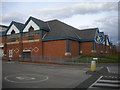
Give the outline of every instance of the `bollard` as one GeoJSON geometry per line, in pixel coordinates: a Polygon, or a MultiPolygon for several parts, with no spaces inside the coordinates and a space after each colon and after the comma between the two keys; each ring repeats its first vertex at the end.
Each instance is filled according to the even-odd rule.
{"type": "Polygon", "coordinates": [[[96,61],[91,61],[91,71],[95,71],[96,65],[96,61]]]}

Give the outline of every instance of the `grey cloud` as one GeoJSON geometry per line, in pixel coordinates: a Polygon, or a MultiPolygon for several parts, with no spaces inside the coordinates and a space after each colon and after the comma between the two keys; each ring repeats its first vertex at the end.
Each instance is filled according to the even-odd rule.
{"type": "Polygon", "coordinates": [[[100,31],[104,31],[106,35],[107,34],[108,34],[111,40],[114,44],[117,44],[118,40],[118,17],[116,16],[110,16],[105,18],[104,18],[100,20],[95,21],[94,25],[95,23],[96,27],[97,25],[99,29],[100,27],[100,31]]]}
{"type": "MultiPolygon", "coordinates": [[[[97,13],[105,11],[108,11],[117,10],[117,3],[82,3],[78,4],[67,6],[56,8],[46,8],[30,12],[29,15],[34,16],[37,18],[42,18],[42,20],[58,19],[62,19],[71,17],[75,15],[82,14],[90,14],[97,13]]],[[[27,17],[28,19],[28,16],[27,15],[16,12],[12,13],[10,13],[6,15],[2,16],[2,22],[3,24],[7,24],[14,20],[17,21],[22,22],[26,20],[27,17]]]]}
{"type": "Polygon", "coordinates": [[[7,24],[8,25],[13,21],[23,22],[25,20],[25,16],[23,14],[15,12],[16,13],[7,14],[2,16],[2,18],[0,18],[1,20],[0,21],[2,21],[2,24],[7,24]]]}
{"type": "Polygon", "coordinates": [[[39,16],[45,19],[59,18],[60,19],[68,18],[74,15],[79,14],[92,14],[101,12],[106,11],[108,11],[117,10],[118,6],[117,7],[117,3],[82,3],[78,4],[69,6],[66,6],[58,8],[51,8],[53,9],[49,8],[44,9],[40,10],[42,9],[34,11],[35,15],[39,16]]]}

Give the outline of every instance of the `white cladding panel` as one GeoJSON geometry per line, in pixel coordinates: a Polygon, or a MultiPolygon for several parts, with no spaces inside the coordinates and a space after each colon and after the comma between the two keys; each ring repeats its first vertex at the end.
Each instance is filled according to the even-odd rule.
{"type": "Polygon", "coordinates": [[[28,32],[28,30],[31,26],[35,29],[33,30],[39,30],[40,29],[38,25],[31,20],[30,21],[26,26],[23,31],[24,32],[28,32]]]}
{"type": "Polygon", "coordinates": [[[11,34],[12,30],[14,30],[16,34],[17,33],[21,33],[20,32],[14,24],[10,27],[10,28],[7,33],[7,35],[11,34]]]}

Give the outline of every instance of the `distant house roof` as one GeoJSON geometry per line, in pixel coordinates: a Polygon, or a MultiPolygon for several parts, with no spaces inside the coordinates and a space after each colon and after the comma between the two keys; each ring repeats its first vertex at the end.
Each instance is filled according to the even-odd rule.
{"type": "Polygon", "coordinates": [[[4,25],[0,25],[0,27],[4,28],[8,28],[8,26],[4,25]]]}
{"type": "Polygon", "coordinates": [[[6,31],[8,28],[8,26],[2,25],[0,25],[0,36],[4,36],[6,31]]]}

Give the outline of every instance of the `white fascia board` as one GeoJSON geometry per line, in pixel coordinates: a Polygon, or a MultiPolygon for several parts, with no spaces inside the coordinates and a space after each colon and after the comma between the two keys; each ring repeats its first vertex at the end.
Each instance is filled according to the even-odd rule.
{"type": "Polygon", "coordinates": [[[39,30],[40,29],[38,25],[34,22],[31,20],[29,22],[23,30],[23,32],[28,32],[28,30],[31,26],[35,29],[33,30],[39,30]]]}
{"type": "Polygon", "coordinates": [[[15,32],[16,33],[20,33],[20,32],[17,27],[13,24],[9,29],[7,32],[7,35],[10,35],[13,29],[15,32]]]}

